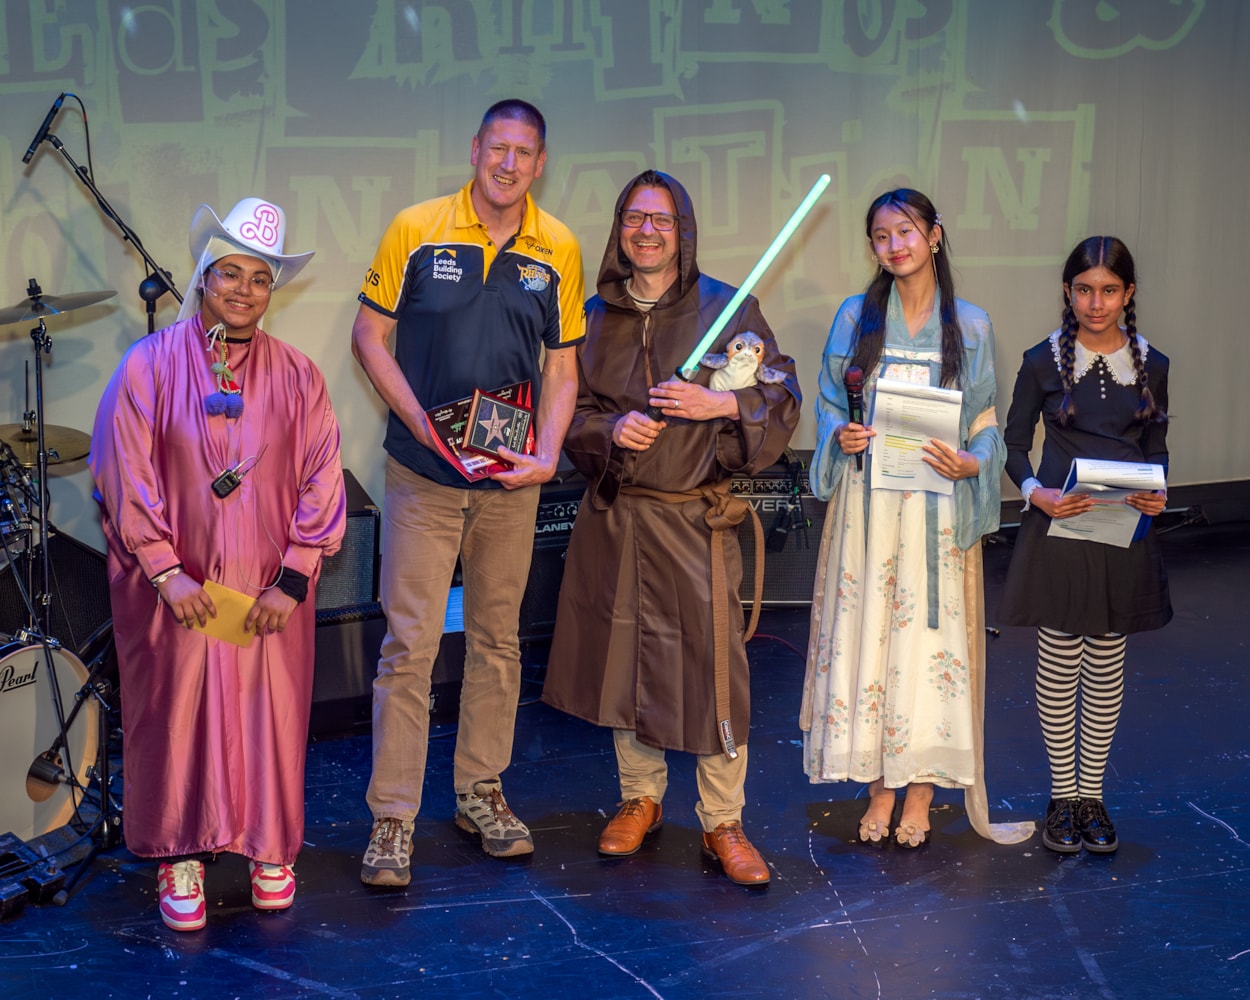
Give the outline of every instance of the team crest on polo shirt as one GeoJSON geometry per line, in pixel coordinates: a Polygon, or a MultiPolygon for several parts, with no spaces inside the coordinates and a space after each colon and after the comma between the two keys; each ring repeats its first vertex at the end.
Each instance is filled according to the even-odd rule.
{"type": "Polygon", "coordinates": [[[527,263],[518,266],[521,286],[528,291],[537,293],[546,290],[550,284],[551,278],[549,270],[541,265],[534,263],[527,263]]]}

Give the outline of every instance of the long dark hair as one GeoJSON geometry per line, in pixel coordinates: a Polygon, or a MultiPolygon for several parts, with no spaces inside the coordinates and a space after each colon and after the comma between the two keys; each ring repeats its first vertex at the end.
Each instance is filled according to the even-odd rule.
{"type": "MultiPolygon", "coordinates": [[[[940,316],[942,331],[940,384],[945,387],[956,386],[964,370],[963,335],[958,322],[953,278],[949,260],[949,245],[943,227],[938,251],[933,258],[940,295],[940,316]]],[[[853,355],[846,367],[857,366],[869,377],[880,359],[883,348],[887,308],[894,276],[880,267],[865,293],[863,306],[855,331],[853,355]]],[[[900,188],[882,194],[869,206],[864,228],[871,241],[874,216],[882,207],[892,208],[907,216],[920,228],[929,232],[940,223],[940,216],[928,197],[915,189],[900,188]]]]}
{"type": "MultiPolygon", "coordinates": [[[[1071,303],[1070,286],[1078,275],[1095,268],[1104,267],[1118,278],[1126,288],[1136,285],[1135,263],[1126,245],[1115,236],[1094,236],[1082,241],[1073,249],[1064,265],[1063,280],[1065,299],[1059,342],[1060,377],[1064,393],[1058,416],[1061,425],[1066,426],[1076,411],[1071,397],[1074,381],[1075,346],[1078,324],[1071,303]]],[[[1136,380],[1140,387],[1140,400],[1133,419],[1139,423],[1168,421],[1167,415],[1156,403],[1149,389],[1145,362],[1138,343],[1135,318],[1136,291],[1124,308],[1126,328],[1136,380]]]]}

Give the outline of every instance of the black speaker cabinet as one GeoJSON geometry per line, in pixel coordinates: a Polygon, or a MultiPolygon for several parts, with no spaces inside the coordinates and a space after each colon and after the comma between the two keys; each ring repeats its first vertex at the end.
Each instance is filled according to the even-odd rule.
{"type": "MultiPolygon", "coordinates": [[[[342,731],[369,724],[372,683],[386,624],[377,600],[380,568],[380,511],[350,472],[344,471],[348,500],[348,524],[342,549],[324,563],[318,588],[314,686],[311,729],[315,734],[342,731]]],[[[551,638],[564,561],[573,522],[585,484],[581,477],[573,476],[543,485],[537,517],[532,564],[519,619],[519,636],[523,642],[551,638]]],[[[465,649],[463,631],[444,633],[432,672],[431,715],[442,721],[452,721],[457,715],[465,649]]]]}
{"type": "Polygon", "coordinates": [[[536,520],[531,568],[521,609],[518,634],[522,641],[547,640],[553,635],[558,598],[568,546],[574,522],[586,485],[584,478],[573,472],[542,485],[536,520]]]}
{"type": "MultiPolygon", "coordinates": [[[[782,461],[751,478],[733,479],[731,492],[744,497],[754,507],[767,537],[779,515],[788,514],[791,503],[796,502],[801,510],[792,521],[787,518],[785,542],[777,551],[765,551],[763,606],[807,606],[811,603],[820,535],[827,505],[812,494],[806,468],[811,452],[794,452],[795,461],[782,461]]],[[[582,476],[572,473],[566,478],[543,485],[536,522],[534,548],[529,580],[521,611],[519,635],[522,641],[548,640],[553,634],[559,591],[572,528],[586,485],[582,476]]],[[[755,560],[755,539],[750,522],[741,525],[739,539],[743,554],[745,581],[742,596],[748,604],[755,560]]]]}
{"type": "MultiPolygon", "coordinates": [[[[369,727],[371,721],[372,691],[380,650],[388,626],[378,605],[376,616],[365,617],[358,614],[319,622],[315,635],[315,667],[310,732],[320,735],[347,732],[369,727]]],[[[438,722],[452,721],[457,717],[465,651],[464,632],[448,632],[443,635],[432,671],[430,713],[438,722]]]]}
{"type": "Polygon", "coordinates": [[[313,733],[341,731],[369,723],[372,684],[386,625],[378,599],[380,536],[380,511],[350,471],[343,470],[347,502],[347,523],[340,551],[324,561],[316,592],[316,618],[313,699],[310,728],[313,733]]]}
{"type": "MultiPolygon", "coordinates": [[[[105,555],[50,526],[48,542],[50,613],[48,620],[49,636],[87,663],[106,647],[111,639],[112,621],[105,555]]],[[[32,536],[19,550],[10,539],[16,561],[0,569],[0,631],[12,634],[29,624],[30,616],[21,591],[26,588],[33,600],[41,589],[41,557],[36,538],[32,536]]]]}
{"type": "Polygon", "coordinates": [[[363,615],[381,613],[367,610],[366,606],[377,604],[378,596],[380,537],[380,511],[350,471],[344,469],[344,479],[347,502],[347,521],[344,538],[339,552],[324,561],[316,592],[316,605],[319,621],[338,620],[359,608],[363,615]]]}
{"type": "MultiPolygon", "coordinates": [[[[735,478],[730,486],[733,493],[746,499],[756,511],[765,534],[763,606],[802,606],[811,604],[820,538],[827,505],[812,494],[807,471],[812,452],[794,452],[795,461],[782,461],[750,478],[735,478]],[[785,525],[784,542],[776,552],[768,549],[768,537],[780,520],[785,525]],[[801,510],[790,517],[790,505],[796,500],[801,510]]],[[[753,528],[748,521],[741,526],[739,536],[743,557],[744,579],[741,596],[746,604],[750,600],[756,555],[753,528]]]]}

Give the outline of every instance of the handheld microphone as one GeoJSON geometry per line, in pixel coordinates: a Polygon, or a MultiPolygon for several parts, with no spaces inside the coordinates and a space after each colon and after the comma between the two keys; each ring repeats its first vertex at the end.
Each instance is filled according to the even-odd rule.
{"type": "MultiPolygon", "coordinates": [[[[864,421],[863,372],[858,366],[849,366],[844,375],[844,382],[847,395],[849,421],[862,425],[864,421]]],[[[854,455],[856,471],[863,471],[863,456],[861,452],[854,455]]]]}
{"type": "Polygon", "coordinates": [[[28,164],[32,158],[38,146],[47,138],[53,119],[59,111],[66,95],[63,91],[52,105],[22,159],[22,164],[28,164]]]}

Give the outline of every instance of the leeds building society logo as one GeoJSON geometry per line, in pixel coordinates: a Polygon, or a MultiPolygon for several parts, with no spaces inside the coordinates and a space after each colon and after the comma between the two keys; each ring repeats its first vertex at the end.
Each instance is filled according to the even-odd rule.
{"type": "Polygon", "coordinates": [[[537,293],[543,291],[549,286],[551,278],[550,273],[546,267],[535,263],[528,263],[518,266],[520,282],[521,286],[528,291],[537,293]]]}
{"type": "Polygon", "coordinates": [[[447,280],[459,283],[463,275],[463,269],[457,264],[457,253],[454,248],[440,247],[433,252],[432,278],[436,280],[447,280]]]}

